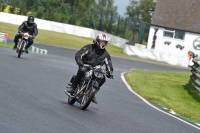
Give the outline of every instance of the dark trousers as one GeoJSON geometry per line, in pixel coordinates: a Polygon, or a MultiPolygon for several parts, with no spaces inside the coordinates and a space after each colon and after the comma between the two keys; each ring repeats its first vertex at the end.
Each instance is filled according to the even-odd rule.
{"type": "MultiPolygon", "coordinates": [[[[81,80],[81,79],[84,75],[84,73],[88,71],[86,67],[79,67],[79,69],[76,76],[75,77],[72,84],[72,88],[75,89],[78,85],[81,80]]],[[[99,84],[100,87],[104,84],[106,80],[105,75],[104,77],[99,84]]]]}
{"type": "MultiPolygon", "coordinates": [[[[19,38],[22,38],[22,34],[16,34],[15,38],[14,39],[15,44],[14,47],[17,47],[18,41],[19,43],[19,38]]],[[[33,43],[33,39],[29,39],[29,43],[27,44],[25,48],[28,49],[33,43]]]]}

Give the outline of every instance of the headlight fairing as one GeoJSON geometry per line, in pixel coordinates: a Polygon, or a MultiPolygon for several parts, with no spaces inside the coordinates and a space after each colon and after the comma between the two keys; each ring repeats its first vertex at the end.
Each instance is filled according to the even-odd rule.
{"type": "Polygon", "coordinates": [[[102,73],[104,73],[103,69],[99,68],[96,68],[94,72],[94,74],[97,78],[101,78],[105,75],[102,73]]]}

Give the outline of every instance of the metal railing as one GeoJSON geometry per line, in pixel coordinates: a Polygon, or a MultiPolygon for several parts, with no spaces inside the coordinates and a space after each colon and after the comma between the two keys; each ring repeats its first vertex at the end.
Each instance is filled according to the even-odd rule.
{"type": "Polygon", "coordinates": [[[0,32],[0,42],[2,42],[6,43],[7,42],[6,33],[2,32],[0,32]]]}
{"type": "Polygon", "coordinates": [[[194,65],[192,67],[192,71],[191,69],[192,75],[190,77],[190,81],[195,89],[199,92],[200,92],[200,60],[196,58],[193,59],[194,65]]]}

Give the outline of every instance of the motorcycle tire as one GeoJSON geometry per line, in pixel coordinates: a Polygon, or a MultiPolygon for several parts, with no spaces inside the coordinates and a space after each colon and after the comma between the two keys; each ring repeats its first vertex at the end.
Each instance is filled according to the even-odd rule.
{"type": "Polygon", "coordinates": [[[80,104],[80,108],[81,110],[85,110],[89,105],[91,103],[92,99],[96,93],[96,89],[95,88],[91,86],[92,88],[89,89],[89,92],[84,95],[80,104]]]}
{"type": "Polygon", "coordinates": [[[76,102],[76,98],[71,98],[69,95],[68,100],[68,104],[72,105],[76,102]]]}
{"type": "Polygon", "coordinates": [[[20,45],[20,48],[18,53],[18,57],[19,59],[22,53],[23,49],[23,48],[25,44],[25,42],[23,40],[20,45]]]}

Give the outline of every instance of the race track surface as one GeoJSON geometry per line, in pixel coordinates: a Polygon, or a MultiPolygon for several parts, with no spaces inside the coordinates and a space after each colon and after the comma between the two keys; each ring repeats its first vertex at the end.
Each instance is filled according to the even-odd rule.
{"type": "Polygon", "coordinates": [[[126,72],[133,68],[157,70],[188,71],[188,69],[181,68],[173,66],[169,66],[147,63],[143,62],[112,57],[114,68],[114,80],[108,79],[96,96],[98,104],[91,103],[89,107],[84,111],[79,109],[79,104],[77,103],[73,106],[68,105],[66,96],[64,90],[70,79],[73,74],[76,74],[78,68],[74,60],[75,50],[49,46],[40,44],[40,45],[35,44],[36,47],[44,48],[48,50],[48,55],[43,55],[32,53],[22,55],[22,58],[17,58],[17,53],[10,49],[4,48],[0,48],[0,133],[81,133],[199,133],[198,129],[156,110],[145,103],[138,97],[129,91],[120,76],[122,72],[126,72]]]}

